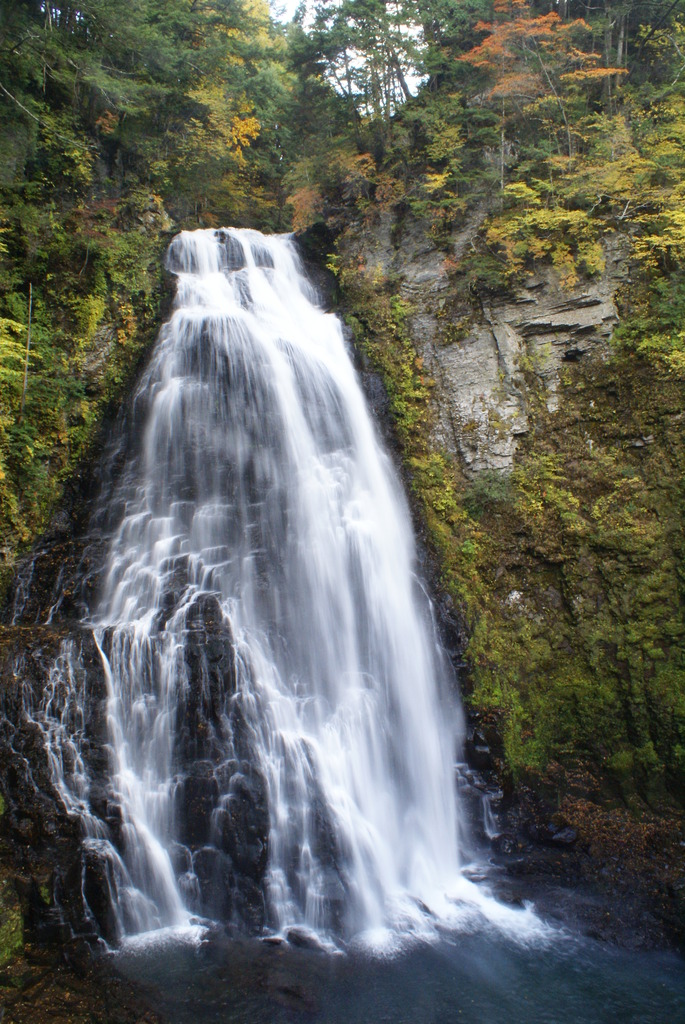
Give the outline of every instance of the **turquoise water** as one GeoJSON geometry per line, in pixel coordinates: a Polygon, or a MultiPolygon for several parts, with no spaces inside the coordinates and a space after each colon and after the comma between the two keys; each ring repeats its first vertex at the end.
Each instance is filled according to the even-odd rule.
{"type": "Polygon", "coordinates": [[[388,958],[353,953],[335,955],[261,942],[216,940],[196,946],[167,945],[116,954],[119,970],[141,985],[152,1004],[170,1024],[345,1024],[637,1024],[682,1024],[685,1020],[685,961],[676,954],[626,953],[589,941],[560,936],[549,942],[528,947],[491,935],[461,935],[428,944],[418,944],[402,953],[388,958]]]}

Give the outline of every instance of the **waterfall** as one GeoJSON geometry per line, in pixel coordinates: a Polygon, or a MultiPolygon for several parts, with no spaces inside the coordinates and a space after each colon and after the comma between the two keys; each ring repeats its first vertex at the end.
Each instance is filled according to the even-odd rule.
{"type": "MultiPolygon", "coordinates": [[[[425,598],[414,573],[414,540],[402,490],[370,420],[338,320],[320,308],[289,238],[231,229],[183,232],[171,242],[167,263],[177,282],[176,302],[135,395],[125,438],[127,456],[108,501],[111,535],[99,596],[90,618],[106,679],[109,768],[106,829],[84,810],[86,841],[104,857],[116,937],[187,923],[195,915],[281,931],[297,924],[327,938],[412,928],[441,909],[459,877],[458,824],[453,766],[460,725],[425,598]]],[[[88,804],[80,771],[77,804],[88,804]]]]}

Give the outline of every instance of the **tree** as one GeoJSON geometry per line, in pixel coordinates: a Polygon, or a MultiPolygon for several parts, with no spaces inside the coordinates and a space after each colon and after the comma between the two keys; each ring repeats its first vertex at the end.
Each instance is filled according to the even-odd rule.
{"type": "Polygon", "coordinates": [[[420,20],[416,5],[410,0],[321,0],[315,5],[312,35],[328,79],[347,99],[357,122],[363,116],[375,117],[388,122],[392,115],[412,94],[410,80],[417,75],[420,62],[420,20]]]}
{"type": "Polygon", "coordinates": [[[546,127],[550,127],[548,98],[557,111],[558,134],[563,136],[563,146],[569,159],[575,154],[576,142],[568,104],[568,89],[578,82],[603,81],[622,72],[621,68],[600,67],[600,55],[582,48],[583,39],[589,36],[590,26],[582,19],[565,22],[556,11],[534,17],[529,0],[494,0],[495,21],[479,23],[476,27],[486,35],[482,42],[458,59],[483,71],[490,83],[485,93],[486,100],[500,106],[502,119],[501,154],[502,184],[504,188],[505,136],[507,121],[523,117],[544,118],[546,127]]]}

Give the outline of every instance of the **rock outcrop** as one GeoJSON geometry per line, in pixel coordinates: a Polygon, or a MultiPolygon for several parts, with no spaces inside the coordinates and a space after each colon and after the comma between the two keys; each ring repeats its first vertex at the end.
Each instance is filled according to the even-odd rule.
{"type": "Polygon", "coordinates": [[[413,344],[434,384],[434,442],[460,458],[467,472],[511,469],[520,437],[529,431],[530,388],[525,374],[532,372],[549,411],[557,409],[559,372],[564,364],[608,356],[608,342],[619,319],[614,294],[629,277],[626,240],[617,234],[603,239],[606,271],[594,279],[582,281],[570,289],[562,286],[560,274],[550,265],[542,266],[511,293],[471,292],[465,296],[453,283],[451,269],[467,254],[486,211],[478,210],[439,248],[421,222],[407,220],[397,225],[390,214],[384,214],[373,231],[350,232],[343,245],[347,256],[351,253],[370,275],[392,282],[396,291],[412,305],[409,323],[413,344]]]}
{"type": "MultiPolygon", "coordinates": [[[[92,628],[79,621],[96,594],[104,562],[105,538],[83,526],[84,509],[79,507],[77,531],[66,509],[59,513],[51,533],[19,567],[0,635],[0,882],[0,923],[26,929],[35,937],[64,940],[71,936],[116,940],[118,926],[112,908],[118,885],[114,863],[125,851],[126,837],[110,764],[108,721],[108,692],[101,650],[107,654],[111,638],[107,629],[97,642],[92,628]]],[[[184,658],[188,683],[175,708],[175,802],[182,827],[172,853],[173,867],[195,912],[257,933],[265,917],[264,879],[267,859],[269,822],[264,783],[236,695],[235,647],[231,631],[214,595],[200,594],[188,610],[184,658]],[[233,758],[220,758],[229,733],[233,758]]],[[[187,597],[182,568],[171,578],[171,590],[160,600],[160,631],[187,597]]]]}

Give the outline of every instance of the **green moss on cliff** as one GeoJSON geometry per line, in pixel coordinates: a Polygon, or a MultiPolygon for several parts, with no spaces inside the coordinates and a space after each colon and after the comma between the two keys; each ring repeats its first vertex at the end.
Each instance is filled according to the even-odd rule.
{"type": "Polygon", "coordinates": [[[171,224],[158,197],[135,189],[118,200],[86,201],[61,214],[52,202],[30,213],[15,207],[5,216],[5,256],[0,258],[0,313],[10,325],[0,337],[5,362],[0,414],[0,543],[10,564],[14,552],[44,529],[64,482],[88,452],[107,405],[119,399],[159,323],[162,293],[161,258],[165,241],[164,230],[171,224]],[[26,361],[30,316],[30,352],[26,361]],[[25,283],[31,282],[30,299],[25,283]]]}
{"type": "Polygon", "coordinates": [[[0,967],[6,964],[23,950],[23,920],[17,897],[11,884],[7,879],[1,879],[0,884],[0,967]]]}
{"type": "Polygon", "coordinates": [[[608,362],[570,368],[562,375],[559,411],[549,412],[530,373],[531,427],[510,476],[490,472],[468,480],[454,460],[431,442],[431,389],[406,328],[407,305],[393,294],[392,284],[356,265],[339,267],[343,290],[360,345],[384,377],[414,496],[442,574],[442,584],[455,600],[468,627],[466,698],[501,746],[504,769],[515,777],[542,776],[556,763],[555,787],[563,792],[565,774],[582,765],[589,766],[606,800],[664,807],[682,801],[685,784],[685,597],[683,590],[685,450],[681,411],[685,406],[685,382],[658,362],[649,363],[637,355],[619,353],[608,362]]]}
{"type": "Polygon", "coordinates": [[[516,768],[543,767],[552,759],[588,758],[601,769],[606,781],[629,802],[639,795],[651,803],[683,799],[682,745],[685,734],[685,610],[682,587],[683,525],[683,438],[673,415],[685,398],[684,384],[636,358],[620,358],[567,374],[561,408],[554,414],[538,411],[535,427],[525,444],[513,475],[514,500],[497,522],[490,520],[489,531],[497,540],[499,579],[493,582],[493,593],[515,624],[514,634],[528,633],[525,644],[515,644],[504,663],[492,668],[490,649],[507,640],[500,615],[468,651],[474,662],[474,703],[485,708],[493,706],[488,694],[493,673],[516,691],[521,705],[517,726],[505,748],[511,764],[516,768]]]}

